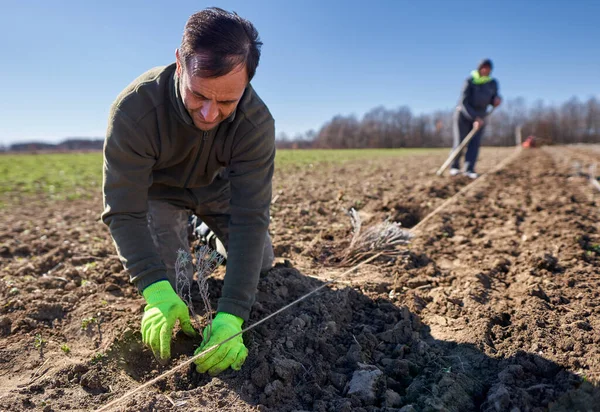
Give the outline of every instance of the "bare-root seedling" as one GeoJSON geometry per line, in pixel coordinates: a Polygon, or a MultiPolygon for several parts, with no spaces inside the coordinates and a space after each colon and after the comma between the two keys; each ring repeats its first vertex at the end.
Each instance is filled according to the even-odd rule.
{"type": "Polygon", "coordinates": [[[176,292],[188,306],[192,315],[195,319],[196,315],[193,307],[191,298],[192,290],[192,278],[193,274],[188,274],[188,264],[191,264],[192,258],[190,254],[182,249],[179,249],[177,253],[177,257],[175,265],[176,281],[176,292]]]}
{"type": "MultiPolygon", "coordinates": [[[[210,303],[208,287],[208,278],[223,261],[224,257],[206,244],[197,248],[195,253],[196,265],[195,263],[196,281],[198,288],[198,294],[203,304],[207,318],[207,336],[203,336],[203,340],[208,341],[210,338],[213,315],[212,307],[210,303]]],[[[202,332],[200,317],[196,314],[193,302],[196,290],[192,291],[192,284],[194,281],[193,274],[189,273],[188,268],[192,261],[192,257],[190,253],[180,249],[178,255],[175,267],[176,275],[176,290],[178,294],[186,303],[194,320],[197,323],[196,328],[202,332]]]]}
{"type": "Polygon", "coordinates": [[[353,236],[349,246],[346,250],[341,265],[351,265],[359,261],[379,253],[383,256],[394,257],[407,253],[405,249],[401,247],[409,244],[414,235],[409,231],[402,228],[400,223],[386,221],[370,227],[361,232],[362,224],[359,214],[354,208],[349,211],[353,228],[353,236]]]}

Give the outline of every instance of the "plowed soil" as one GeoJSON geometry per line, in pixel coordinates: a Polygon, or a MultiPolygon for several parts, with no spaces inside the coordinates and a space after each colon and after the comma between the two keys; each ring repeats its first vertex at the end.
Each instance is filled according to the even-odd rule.
{"type": "MultiPolygon", "coordinates": [[[[250,325],[332,279],[336,282],[245,334],[249,357],[240,372],[229,371],[213,378],[186,367],[152,387],[130,397],[112,409],[126,411],[200,410],[273,411],[600,411],[600,196],[581,171],[600,158],[599,151],[554,147],[521,151],[511,164],[474,182],[467,178],[435,177],[434,172],[444,159],[444,154],[287,168],[276,173],[271,229],[278,265],[261,279],[250,325]],[[411,245],[393,256],[385,254],[349,274],[342,261],[353,234],[348,209],[358,209],[363,228],[391,219],[410,230],[446,200],[471,183],[450,205],[418,227],[411,245]]],[[[99,220],[102,199],[96,193],[91,199],[56,203],[28,197],[14,200],[0,211],[0,410],[84,411],[97,409],[187,359],[200,343],[176,333],[171,363],[162,366],[142,344],[139,328],[144,304],[118,259],[107,229],[99,220]]],[[[489,171],[513,152],[513,148],[483,150],[479,172],[489,171]]],[[[211,298],[216,306],[224,273],[221,267],[210,280],[211,298]]]]}

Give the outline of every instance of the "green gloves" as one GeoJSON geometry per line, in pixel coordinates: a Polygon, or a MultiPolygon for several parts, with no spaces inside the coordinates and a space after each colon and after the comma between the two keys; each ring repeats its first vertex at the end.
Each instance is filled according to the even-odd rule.
{"type": "MultiPolygon", "coordinates": [[[[143,343],[150,346],[155,356],[161,360],[170,359],[170,346],[173,328],[178,319],[183,332],[192,337],[198,336],[191,323],[187,306],[175,292],[167,280],[157,282],[144,289],[142,293],[147,303],[141,325],[143,343]]],[[[239,335],[201,357],[196,360],[196,370],[200,373],[208,372],[211,376],[215,376],[230,367],[235,370],[240,370],[248,355],[248,351],[243,342],[242,335],[239,335]]],[[[243,318],[219,311],[213,321],[209,342],[204,342],[195,352],[195,354],[220,343],[234,335],[242,331],[243,318]]],[[[208,326],[204,330],[204,337],[208,332],[208,326]]]]}
{"type": "Polygon", "coordinates": [[[155,356],[161,360],[165,360],[170,358],[170,345],[173,329],[176,321],[179,320],[182,331],[192,337],[197,336],[197,332],[194,329],[191,323],[187,306],[176,293],[169,282],[164,280],[152,284],[144,289],[142,293],[147,303],[141,325],[142,339],[145,344],[150,346],[155,356]]]}
{"type": "MultiPolygon", "coordinates": [[[[234,370],[240,370],[248,354],[248,351],[243,342],[242,335],[240,334],[219,347],[207,353],[195,361],[197,372],[202,373],[208,372],[211,376],[215,376],[230,367],[234,370]]],[[[236,334],[242,331],[243,319],[233,315],[223,312],[218,312],[213,321],[209,341],[202,344],[195,352],[195,355],[202,351],[218,344],[236,334]]],[[[204,336],[207,336],[207,332],[208,326],[204,330],[204,336]]]]}

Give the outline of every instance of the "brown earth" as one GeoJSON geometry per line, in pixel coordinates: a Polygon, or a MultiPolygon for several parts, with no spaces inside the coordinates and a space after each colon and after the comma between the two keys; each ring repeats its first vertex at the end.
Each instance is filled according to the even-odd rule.
{"type": "MultiPolygon", "coordinates": [[[[580,171],[600,157],[600,153],[588,150],[551,147],[524,151],[504,169],[481,179],[418,229],[410,247],[397,256],[382,256],[348,275],[340,264],[353,233],[347,210],[357,208],[364,228],[391,218],[410,228],[472,181],[465,178],[437,178],[433,174],[445,155],[422,155],[324,166],[289,167],[276,173],[271,228],[279,264],[261,280],[250,325],[331,279],[338,281],[244,335],[250,354],[242,370],[211,378],[188,367],[124,401],[113,410],[142,411],[181,410],[346,411],[589,411],[600,410],[600,237],[597,208],[600,197],[580,171]]],[[[94,410],[187,359],[199,343],[178,333],[174,339],[173,359],[169,365],[159,365],[141,342],[139,327],[144,303],[123,272],[106,229],[99,221],[100,200],[96,195],[91,200],[56,203],[26,198],[0,210],[0,410],[94,410]]],[[[512,149],[487,149],[482,152],[480,171],[488,171],[512,153],[512,149]]],[[[210,281],[211,296],[215,304],[222,284],[222,269],[210,281]]]]}

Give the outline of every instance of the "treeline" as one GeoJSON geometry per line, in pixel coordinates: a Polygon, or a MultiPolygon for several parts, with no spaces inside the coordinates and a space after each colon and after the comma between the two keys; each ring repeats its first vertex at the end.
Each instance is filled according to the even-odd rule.
{"type": "MultiPolygon", "coordinates": [[[[380,106],[371,110],[360,119],[353,115],[338,115],[325,124],[317,131],[313,130],[291,137],[281,132],[277,137],[278,148],[392,148],[415,147],[448,147],[452,145],[452,124],[453,110],[438,111],[428,114],[415,115],[406,105],[396,109],[390,109],[380,106]]],[[[490,116],[487,122],[484,145],[493,146],[509,146],[515,144],[516,129],[520,126],[523,139],[532,134],[547,143],[559,144],[582,143],[600,143],[600,101],[593,97],[583,102],[574,97],[561,105],[546,105],[540,101],[528,106],[522,98],[508,99],[490,116]]],[[[13,144],[8,146],[0,146],[0,152],[65,151],[77,151],[102,150],[104,139],[69,138],[58,144],[33,142],[13,144]]]]}
{"type": "Polygon", "coordinates": [[[31,142],[17,143],[6,146],[0,146],[0,152],[28,152],[51,151],[63,152],[66,151],[91,151],[102,150],[104,142],[103,138],[92,139],[84,138],[69,138],[57,144],[38,142],[33,141],[31,142]]]}
{"type": "MultiPolygon", "coordinates": [[[[380,148],[425,147],[448,147],[452,145],[452,124],[453,110],[434,112],[430,114],[414,115],[408,107],[404,106],[397,109],[378,107],[371,110],[360,119],[353,115],[348,116],[338,115],[324,125],[318,132],[312,131],[291,137],[283,133],[278,135],[277,144],[281,148],[380,148]]],[[[548,143],[558,144],[581,143],[600,143],[600,101],[593,97],[584,102],[574,98],[560,105],[545,105],[540,101],[528,107],[523,98],[510,99],[504,102],[488,119],[484,145],[493,146],[505,146],[516,145],[516,129],[520,126],[523,139],[531,134],[548,143]]]]}

